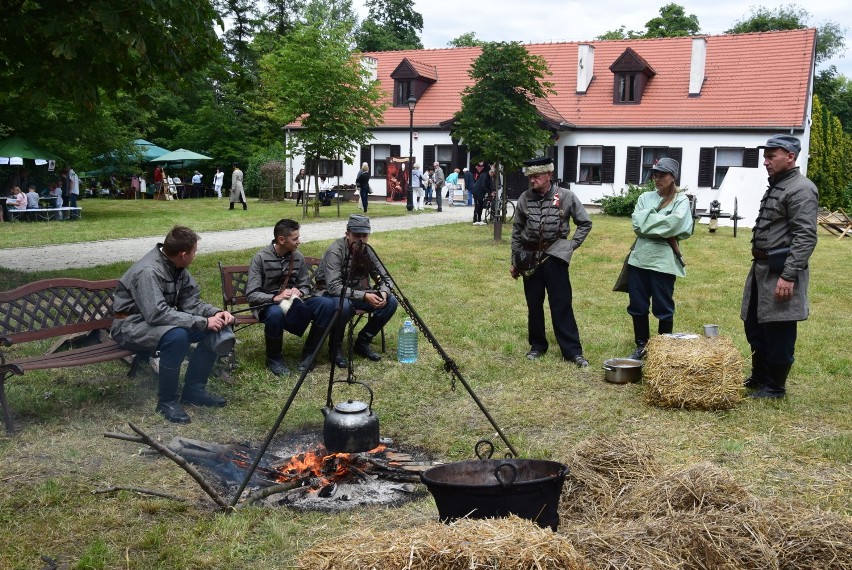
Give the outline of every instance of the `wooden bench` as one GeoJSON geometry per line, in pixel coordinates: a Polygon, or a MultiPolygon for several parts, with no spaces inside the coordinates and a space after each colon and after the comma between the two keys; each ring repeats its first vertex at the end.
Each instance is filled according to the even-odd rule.
{"type": "MultiPolygon", "coordinates": [[[[223,301],[223,308],[230,312],[240,311],[248,308],[249,304],[246,293],[249,265],[243,265],[225,266],[219,262],[223,301]]],[[[260,323],[250,312],[244,312],[235,315],[236,321],[234,325],[234,332],[251,325],[260,323]]],[[[315,289],[315,275],[320,263],[321,258],[305,256],[305,261],[308,267],[311,281],[311,288],[315,289]]],[[[361,318],[365,315],[369,316],[369,312],[358,310],[354,314],[355,319],[353,326],[357,325],[361,318]]],[[[381,349],[384,354],[386,350],[386,340],[383,328],[381,334],[381,349]]]]}
{"type": "MultiPolygon", "coordinates": [[[[13,434],[14,429],[11,413],[5,394],[5,381],[13,375],[21,375],[30,370],[51,369],[85,365],[121,359],[132,356],[132,352],[117,345],[107,334],[113,322],[112,303],[118,280],[89,281],[67,278],[58,278],[33,282],[12,290],[0,292],[0,346],[5,347],[36,341],[57,339],[46,354],[9,359],[0,351],[0,398],[6,431],[13,434]],[[54,353],[67,338],[93,334],[97,330],[101,340],[96,344],[54,353]]],[[[129,373],[135,375],[137,360],[129,373]]]]}
{"type": "Polygon", "coordinates": [[[82,207],[66,207],[45,208],[32,208],[25,210],[8,210],[10,221],[17,221],[21,218],[26,219],[33,219],[43,221],[49,221],[62,218],[66,220],[82,218],[82,207]]]}

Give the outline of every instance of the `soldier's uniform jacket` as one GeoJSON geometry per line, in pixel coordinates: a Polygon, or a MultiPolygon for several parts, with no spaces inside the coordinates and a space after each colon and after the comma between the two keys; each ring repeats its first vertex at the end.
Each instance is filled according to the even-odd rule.
{"type": "Polygon", "coordinates": [[[591,230],[592,222],[581,202],[572,191],[552,184],[549,190],[542,196],[530,189],[524,192],[519,198],[515,208],[511,245],[512,255],[525,251],[540,251],[569,263],[574,252],[583,242],[591,230]],[[571,239],[567,239],[571,229],[569,220],[573,220],[577,227],[571,239]]]}
{"type": "Polygon", "coordinates": [[[768,263],[759,261],[753,263],[745,284],[740,317],[745,321],[750,300],[753,279],[757,282],[758,295],[757,322],[793,321],[806,320],[809,311],[808,300],[809,271],[808,262],[817,242],[818,190],[812,182],[800,173],[798,168],[792,168],[774,179],[769,179],[769,186],[761,200],[760,210],[753,229],[752,248],[761,252],[790,247],[781,274],[770,272],[768,263]],[[787,301],[776,301],[774,297],[778,277],[795,283],[792,298],[787,301]]]}
{"type": "Polygon", "coordinates": [[[120,279],[113,298],[113,310],[116,316],[110,331],[112,338],[121,346],[135,351],[146,352],[155,351],[162,336],[172,328],[184,328],[204,332],[207,328],[207,319],[222,310],[201,300],[199,286],[186,268],[177,268],[161,250],[162,244],[158,245],[130,268],[120,279]]]}
{"type": "MultiPolygon", "coordinates": [[[[297,250],[280,257],[275,250],[273,241],[270,245],[259,251],[252,259],[249,267],[246,294],[249,303],[252,307],[272,303],[275,296],[280,292],[283,284],[285,288],[299,288],[303,300],[311,296],[310,275],[309,270],[303,254],[297,250]]],[[[257,319],[259,310],[252,310],[257,319]]]]}
{"type": "Polygon", "coordinates": [[[324,254],[316,273],[315,279],[317,290],[324,290],[329,295],[338,297],[345,286],[345,297],[357,301],[363,300],[366,291],[386,292],[389,298],[392,292],[390,286],[391,280],[387,273],[380,269],[381,265],[370,248],[365,248],[366,253],[355,258],[344,286],[343,279],[344,262],[347,256],[347,244],[345,237],[336,240],[330,245],[324,254]],[[369,283],[368,277],[378,286],[365,288],[365,280],[369,283]]]}

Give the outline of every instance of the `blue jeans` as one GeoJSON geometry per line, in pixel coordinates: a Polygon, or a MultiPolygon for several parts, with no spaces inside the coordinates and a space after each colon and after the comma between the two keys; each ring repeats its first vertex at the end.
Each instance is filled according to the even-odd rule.
{"type": "MultiPolygon", "coordinates": [[[[336,300],[330,297],[314,296],[303,301],[306,305],[314,314],[312,321],[314,325],[322,328],[327,327],[337,306],[336,300]]],[[[271,305],[263,310],[260,316],[265,328],[265,335],[272,338],[279,338],[283,335],[286,316],[282,310],[278,305],[271,305]]]]}

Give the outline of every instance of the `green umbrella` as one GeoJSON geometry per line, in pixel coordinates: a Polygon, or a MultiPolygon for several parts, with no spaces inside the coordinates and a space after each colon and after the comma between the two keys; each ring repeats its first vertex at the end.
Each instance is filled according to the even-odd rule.
{"type": "Polygon", "coordinates": [[[212,158],[195,152],[184,149],[178,149],[151,160],[151,162],[157,162],[168,163],[189,161],[196,160],[212,160],[212,158]]]}
{"type": "Polygon", "coordinates": [[[6,164],[19,165],[23,164],[23,159],[32,159],[37,161],[37,164],[42,164],[50,160],[57,161],[61,161],[60,157],[48,151],[43,150],[20,137],[14,136],[0,142],[0,164],[6,164]]]}

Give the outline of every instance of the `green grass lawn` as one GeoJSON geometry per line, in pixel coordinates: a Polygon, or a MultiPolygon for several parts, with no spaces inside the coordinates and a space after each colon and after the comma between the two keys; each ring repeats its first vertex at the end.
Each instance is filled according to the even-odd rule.
{"type": "MultiPolygon", "coordinates": [[[[612,385],[603,382],[602,360],[632,351],[632,331],[624,295],[610,290],[632,239],[628,220],[595,215],[592,233],[571,264],[574,304],[590,368],[582,371],[559,360],[555,349],[539,362],[526,361],[526,321],[522,285],[508,278],[508,242],[494,243],[490,228],[464,224],[376,234],[371,239],[404,293],[523,456],[567,460],[577,443],[591,436],[624,433],[655,446],[660,462],[670,467],[708,461],[727,469],[756,496],[801,501],[811,506],[852,515],[852,417],[849,413],[852,323],[852,274],[844,270],[852,243],[822,234],[812,261],[811,319],[800,324],[796,360],[788,383],[789,397],[783,402],[745,402],[726,412],[701,412],[652,408],[642,402],[642,385],[612,385]]],[[[254,326],[238,333],[240,366],[233,385],[214,379],[211,388],[229,399],[229,407],[213,410],[190,409],[193,424],[171,425],[155,414],[156,380],[146,371],[130,382],[124,376],[127,367],[117,363],[28,374],[8,381],[7,391],[20,434],[0,439],[0,568],[34,568],[43,554],[78,568],[290,568],[299,552],[314,541],[328,541],[354,527],[392,528],[415,525],[438,516],[430,497],[396,509],[374,508],[336,515],[250,508],[229,516],[213,513],[198,486],[170,461],[139,455],[140,445],[102,438],[104,431],[126,430],[130,420],[166,443],[176,435],[223,443],[259,443],[279,413],[297,378],[276,379],[264,370],[262,329],[254,326]],[[131,494],[91,495],[92,490],[111,485],[147,487],[187,497],[186,503],[131,494]]],[[[405,317],[401,310],[388,326],[389,354],[381,364],[357,360],[356,376],[372,385],[383,434],[406,446],[418,446],[444,461],[471,459],[475,441],[494,432],[461,385],[454,392],[438,355],[421,337],[421,359],[413,366],[394,362],[396,331],[405,317]]],[[[714,323],[747,355],[739,312],[742,285],[749,265],[750,231],[733,238],[731,227],[712,234],[699,224],[693,237],[682,245],[689,276],[677,281],[675,330],[699,332],[705,323],[714,323]]],[[[282,426],[282,431],[313,429],[319,438],[329,368],[324,362],[309,376],[282,426]]],[[[254,251],[199,255],[191,268],[209,302],[221,302],[217,262],[247,263],[254,251]]],[[[159,227],[138,234],[160,234],[177,221],[202,229],[204,218],[243,213],[206,211],[158,219],[159,227]]],[[[119,276],[129,263],[90,269],[70,269],[61,275],[94,278],[119,276]]],[[[294,366],[302,344],[298,338],[287,337],[284,357],[294,366]]],[[[49,275],[4,273],[4,281],[11,285],[49,275]]],[[[305,255],[320,255],[328,243],[314,242],[303,245],[305,255]]],[[[270,205],[265,224],[284,215],[287,205],[270,205]]],[[[84,224],[51,224],[49,228],[79,227],[84,224]]]]}

